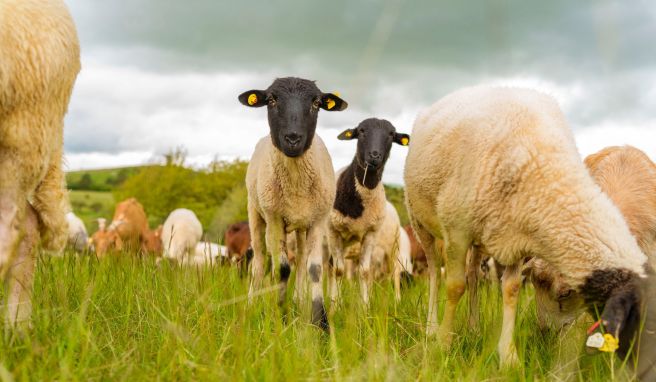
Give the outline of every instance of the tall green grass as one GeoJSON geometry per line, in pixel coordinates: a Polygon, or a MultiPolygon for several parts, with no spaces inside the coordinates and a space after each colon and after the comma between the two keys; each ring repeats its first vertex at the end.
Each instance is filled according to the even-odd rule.
{"type": "MultiPolygon", "coordinates": [[[[333,334],[328,336],[309,324],[309,307],[294,305],[290,288],[288,296],[290,312],[283,318],[276,301],[277,292],[265,293],[249,305],[246,300],[248,281],[240,278],[235,268],[181,268],[165,264],[158,267],[152,259],[140,259],[124,254],[118,257],[101,259],[69,255],[62,258],[40,256],[36,275],[32,327],[23,333],[7,332],[0,343],[0,378],[22,380],[121,380],[132,381],[155,380],[269,381],[322,380],[427,380],[508,380],[512,381],[553,380],[558,366],[558,336],[554,333],[543,333],[537,328],[532,292],[527,286],[522,292],[516,337],[521,366],[501,370],[495,348],[501,325],[501,298],[496,286],[483,287],[481,291],[481,316],[479,328],[471,329],[467,325],[466,298],[460,304],[456,329],[458,335],[450,352],[441,351],[438,341],[425,338],[423,327],[426,315],[427,284],[422,278],[406,289],[401,304],[395,302],[390,282],[377,283],[373,291],[371,307],[366,311],[360,302],[357,285],[342,283],[343,301],[330,318],[333,334]]],[[[579,339],[565,338],[563,346],[573,354],[582,357],[583,368],[575,379],[586,381],[606,381],[610,379],[610,355],[584,356],[577,350],[583,346],[579,339]]]]}

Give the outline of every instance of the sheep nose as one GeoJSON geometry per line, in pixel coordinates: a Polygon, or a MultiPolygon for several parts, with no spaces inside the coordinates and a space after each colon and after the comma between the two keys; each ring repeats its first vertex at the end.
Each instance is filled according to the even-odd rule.
{"type": "Polygon", "coordinates": [[[290,134],[286,134],[284,138],[288,144],[289,143],[292,146],[294,146],[298,144],[301,141],[302,137],[301,135],[294,133],[290,134]]]}
{"type": "Polygon", "coordinates": [[[372,159],[380,159],[381,155],[380,156],[380,152],[376,151],[372,151],[369,153],[369,157],[372,159]]]}

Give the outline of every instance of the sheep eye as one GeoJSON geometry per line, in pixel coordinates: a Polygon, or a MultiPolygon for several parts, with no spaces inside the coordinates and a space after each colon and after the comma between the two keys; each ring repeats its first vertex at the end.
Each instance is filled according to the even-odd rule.
{"type": "Polygon", "coordinates": [[[276,100],[273,96],[269,96],[268,99],[268,105],[274,107],[272,106],[276,106],[276,100]]]}
{"type": "Polygon", "coordinates": [[[321,103],[319,99],[315,99],[317,100],[314,100],[312,106],[314,109],[318,109],[319,108],[321,103]]]}
{"type": "Polygon", "coordinates": [[[558,299],[560,301],[561,301],[568,298],[572,295],[572,289],[568,290],[559,294],[558,299]]]}

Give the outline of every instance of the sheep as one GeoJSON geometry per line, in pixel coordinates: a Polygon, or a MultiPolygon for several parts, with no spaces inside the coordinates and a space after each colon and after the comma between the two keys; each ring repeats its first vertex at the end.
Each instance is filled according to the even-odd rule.
{"type": "MultiPolygon", "coordinates": [[[[405,165],[406,201],[412,225],[427,256],[430,274],[429,312],[427,334],[438,334],[445,349],[451,345],[456,306],[465,289],[465,256],[471,245],[482,246],[500,263],[508,266],[503,282],[504,320],[514,325],[515,313],[513,300],[518,298],[520,271],[517,265],[524,256],[532,255],[546,260],[562,274],[564,280],[582,295],[589,310],[600,312],[604,330],[619,338],[619,356],[626,356],[643,310],[652,311],[654,304],[641,293],[652,293],[646,280],[654,274],[619,211],[594,183],[582,163],[572,135],[558,106],[552,98],[528,89],[475,87],[462,90],[443,98],[418,116],[413,128],[413,138],[405,165]],[[447,299],[442,323],[438,329],[436,303],[438,257],[436,253],[436,239],[444,239],[447,299]]],[[[511,341],[498,343],[501,362],[505,364],[517,359],[511,341]]],[[[654,342],[653,335],[646,330],[641,334],[640,351],[654,342]]],[[[654,318],[646,322],[647,329],[654,330],[654,318]]]]}
{"type": "MultiPolygon", "coordinates": [[[[603,191],[619,209],[626,221],[630,231],[636,238],[639,246],[648,257],[648,261],[654,266],[656,261],[656,166],[645,153],[631,146],[609,147],[588,156],[584,162],[595,181],[603,191]]],[[[559,328],[574,321],[580,312],[583,305],[582,297],[571,288],[553,268],[544,260],[536,259],[527,265],[536,294],[536,302],[538,321],[541,327],[551,326],[559,328]]]]}
{"type": "MultiPolygon", "coordinates": [[[[396,132],[395,127],[387,120],[372,118],[363,120],[355,129],[346,129],[337,138],[341,140],[357,139],[357,148],[352,163],[337,173],[337,193],[330,216],[329,235],[330,253],[333,260],[333,272],[331,284],[335,283],[334,279],[343,273],[344,265],[344,250],[358,243],[361,247],[359,265],[362,298],[365,305],[369,305],[369,290],[373,281],[371,269],[372,252],[375,246],[377,234],[384,220],[386,212],[386,198],[382,180],[382,176],[385,164],[389,157],[392,143],[406,146],[411,138],[406,134],[396,132]]],[[[332,299],[337,300],[339,295],[333,294],[332,299]]],[[[331,288],[331,292],[338,292],[336,288],[331,288]]]]}
{"type": "Polygon", "coordinates": [[[372,254],[372,262],[380,265],[375,268],[382,269],[382,274],[392,274],[394,284],[395,298],[397,302],[401,300],[401,293],[400,291],[402,278],[410,276],[413,270],[412,261],[410,251],[410,242],[406,231],[401,228],[399,217],[395,207],[388,201],[385,208],[385,217],[381,226],[377,233],[375,244],[372,254]]]}
{"type": "Polygon", "coordinates": [[[112,223],[105,229],[105,222],[99,220],[99,230],[92,237],[92,243],[98,256],[104,256],[106,252],[113,250],[122,251],[126,250],[146,253],[150,252],[161,253],[161,247],[155,242],[160,240],[161,230],[150,231],[147,217],[143,206],[134,198],[129,198],[116,205],[112,223]]]}
{"type": "Polygon", "coordinates": [[[83,221],[71,211],[66,214],[66,218],[68,225],[68,245],[74,250],[81,253],[85,251],[87,246],[88,238],[88,234],[85,226],[83,221]]]}
{"type": "Polygon", "coordinates": [[[415,237],[414,232],[411,225],[405,225],[404,229],[410,242],[411,253],[413,268],[413,275],[422,275],[427,267],[425,254],[423,250],[417,241],[415,237]]]}
{"type": "Polygon", "coordinates": [[[164,223],[161,236],[163,251],[163,258],[184,263],[194,256],[196,251],[196,247],[200,240],[203,232],[202,226],[194,212],[188,209],[180,208],[171,212],[164,223]]]}
{"type": "MultiPolygon", "coordinates": [[[[22,246],[21,231],[29,214],[28,209],[33,207],[39,219],[40,238],[46,250],[59,252],[64,248],[67,238],[67,226],[64,214],[68,205],[62,168],[63,136],[63,122],[74,83],[80,68],[79,45],[74,24],[66,7],[61,0],[41,1],[5,0],[0,5],[0,51],[2,55],[0,62],[0,278],[7,280],[8,274],[22,246]],[[28,200],[33,204],[28,208],[28,200]]],[[[31,272],[27,267],[16,267],[15,272],[31,272]]],[[[21,279],[22,275],[16,273],[15,278],[21,279]]]]}
{"type": "Polygon", "coordinates": [[[295,297],[305,301],[306,291],[305,273],[309,273],[311,281],[312,307],[312,323],[328,332],[329,328],[323,300],[322,279],[322,235],[335,195],[334,173],[330,156],[323,142],[315,133],[319,109],[330,111],[341,111],[347,108],[347,103],[335,94],[321,92],[313,81],[298,78],[287,77],[277,79],[265,90],[250,90],[239,95],[239,101],[244,105],[251,107],[267,106],[270,134],[258,142],[248,167],[246,178],[248,201],[248,213],[253,253],[252,276],[249,292],[250,301],[261,284],[264,274],[264,253],[270,253],[272,260],[272,278],[278,268],[276,264],[280,261],[280,282],[279,305],[284,305],[287,283],[291,270],[286,257],[285,234],[296,231],[298,250],[295,297]]]}

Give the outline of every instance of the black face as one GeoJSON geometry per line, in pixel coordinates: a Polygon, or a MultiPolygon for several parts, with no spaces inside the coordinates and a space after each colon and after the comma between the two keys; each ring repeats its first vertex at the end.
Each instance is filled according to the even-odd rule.
{"type": "Polygon", "coordinates": [[[289,157],[298,157],[310,148],[315,133],[319,108],[330,111],[341,111],[347,107],[347,103],[337,96],[333,94],[321,92],[313,81],[291,77],[276,79],[270,87],[264,91],[258,90],[253,90],[242,93],[239,97],[240,102],[246,106],[257,107],[267,105],[269,126],[273,145],[289,157]]]}
{"type": "Polygon", "coordinates": [[[406,146],[409,142],[409,137],[407,134],[397,133],[394,126],[390,122],[386,120],[374,118],[370,118],[361,122],[356,129],[349,129],[343,132],[338,138],[342,140],[347,140],[355,138],[358,140],[356,156],[361,165],[371,170],[377,170],[383,167],[389,157],[392,143],[400,144],[406,146]]]}

